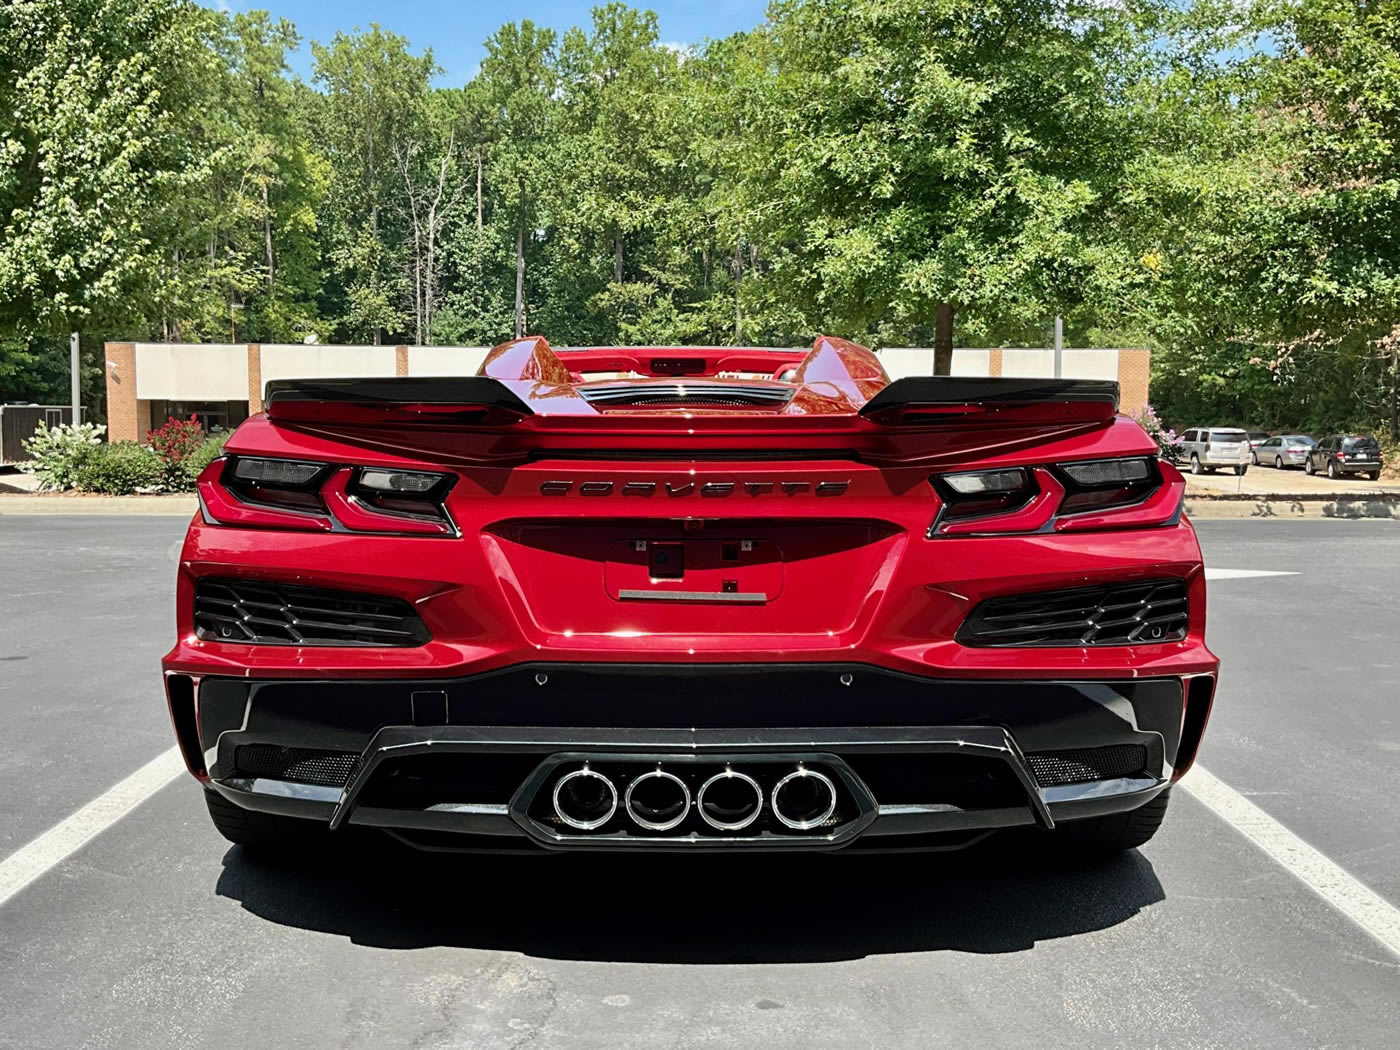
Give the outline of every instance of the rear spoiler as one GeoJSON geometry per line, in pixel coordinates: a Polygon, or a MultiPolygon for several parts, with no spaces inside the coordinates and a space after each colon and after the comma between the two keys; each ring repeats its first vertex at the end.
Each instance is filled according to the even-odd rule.
{"type": "Polygon", "coordinates": [[[266,385],[264,405],[268,420],[280,423],[387,424],[498,424],[516,421],[534,413],[515,391],[497,379],[473,376],[444,378],[409,377],[270,380],[266,385]]]}
{"type": "Polygon", "coordinates": [[[960,425],[993,424],[1101,423],[1111,420],[1118,412],[1119,384],[1115,381],[1029,378],[974,378],[931,376],[899,378],[878,392],[860,409],[860,416],[885,425],[935,425],[941,422],[960,425]]]}

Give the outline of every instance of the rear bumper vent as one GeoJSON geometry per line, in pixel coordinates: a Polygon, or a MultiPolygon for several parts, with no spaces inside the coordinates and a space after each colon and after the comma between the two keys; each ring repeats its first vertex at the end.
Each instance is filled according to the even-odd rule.
{"type": "Polygon", "coordinates": [[[431,638],[428,630],[409,603],[393,598],[248,581],[208,578],[197,581],[194,602],[194,617],[197,634],[203,640],[258,644],[313,646],[398,647],[422,645],[431,638]]]}
{"type": "Polygon", "coordinates": [[[1039,786],[1044,787],[1079,784],[1102,780],[1143,775],[1147,760],[1147,749],[1144,745],[1126,744],[1094,748],[1035,753],[1026,756],[1039,786]]]}
{"type": "Polygon", "coordinates": [[[360,755],[353,752],[284,747],[270,744],[239,745],[235,751],[235,766],[241,775],[330,787],[344,787],[358,766],[360,755]]]}
{"type": "Polygon", "coordinates": [[[1183,580],[1128,583],[989,599],[976,607],[955,636],[961,644],[973,647],[1064,647],[1148,644],[1184,639],[1188,624],[1187,590],[1183,580]]]}

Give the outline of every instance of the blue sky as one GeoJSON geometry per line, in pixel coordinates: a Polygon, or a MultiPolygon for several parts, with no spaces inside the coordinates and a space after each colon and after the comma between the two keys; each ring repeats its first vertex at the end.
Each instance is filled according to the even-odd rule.
{"type": "MultiPolygon", "coordinates": [[[[573,25],[588,25],[595,0],[525,0],[515,3],[485,3],[475,0],[263,0],[202,0],[207,6],[227,10],[264,9],[295,23],[304,41],[301,53],[294,57],[293,66],[304,78],[310,75],[309,41],[327,41],[338,30],[348,31],[377,21],[383,29],[407,37],[416,52],[431,46],[436,61],[444,71],[438,82],[441,86],[460,86],[473,76],[483,54],[482,42],[504,22],[528,18],[561,32],[573,25]]],[[[659,0],[634,4],[657,11],[661,39],[666,43],[692,44],[751,28],[761,22],[767,0],[659,0]]]]}

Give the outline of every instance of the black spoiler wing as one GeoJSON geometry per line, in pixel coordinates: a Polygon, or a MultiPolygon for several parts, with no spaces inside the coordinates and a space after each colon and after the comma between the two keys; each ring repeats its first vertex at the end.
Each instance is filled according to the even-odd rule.
{"type": "Polygon", "coordinates": [[[1116,416],[1119,400],[1119,385],[1116,381],[1032,378],[916,376],[896,380],[877,393],[861,409],[859,415],[884,424],[967,424],[980,422],[1002,424],[1085,423],[1106,422],[1116,416]]]}
{"type": "Polygon", "coordinates": [[[479,423],[508,422],[534,414],[523,399],[502,381],[482,376],[435,378],[425,377],[294,379],[268,381],[265,388],[264,407],[269,421],[292,423],[387,424],[420,423],[479,423]]]}

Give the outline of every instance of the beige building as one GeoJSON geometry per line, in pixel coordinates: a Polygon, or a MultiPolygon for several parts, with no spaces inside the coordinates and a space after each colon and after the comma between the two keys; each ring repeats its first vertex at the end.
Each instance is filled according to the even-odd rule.
{"type": "MultiPolygon", "coordinates": [[[[107,342],[105,350],[109,440],[145,440],[147,432],[170,418],[198,417],[208,427],[232,427],[262,408],[263,384],[272,379],[301,378],[474,375],[488,347],[139,343],[107,342]]],[[[1066,349],[1062,351],[1062,375],[1068,378],[1115,379],[1120,383],[1122,411],[1135,414],[1147,403],[1150,355],[1147,349],[1066,349]]],[[[952,369],[953,375],[1033,377],[1054,375],[1054,355],[1051,349],[955,349],[952,369]]],[[[894,378],[932,374],[933,350],[926,348],[887,348],[878,353],[887,372],[894,378]]]]}

